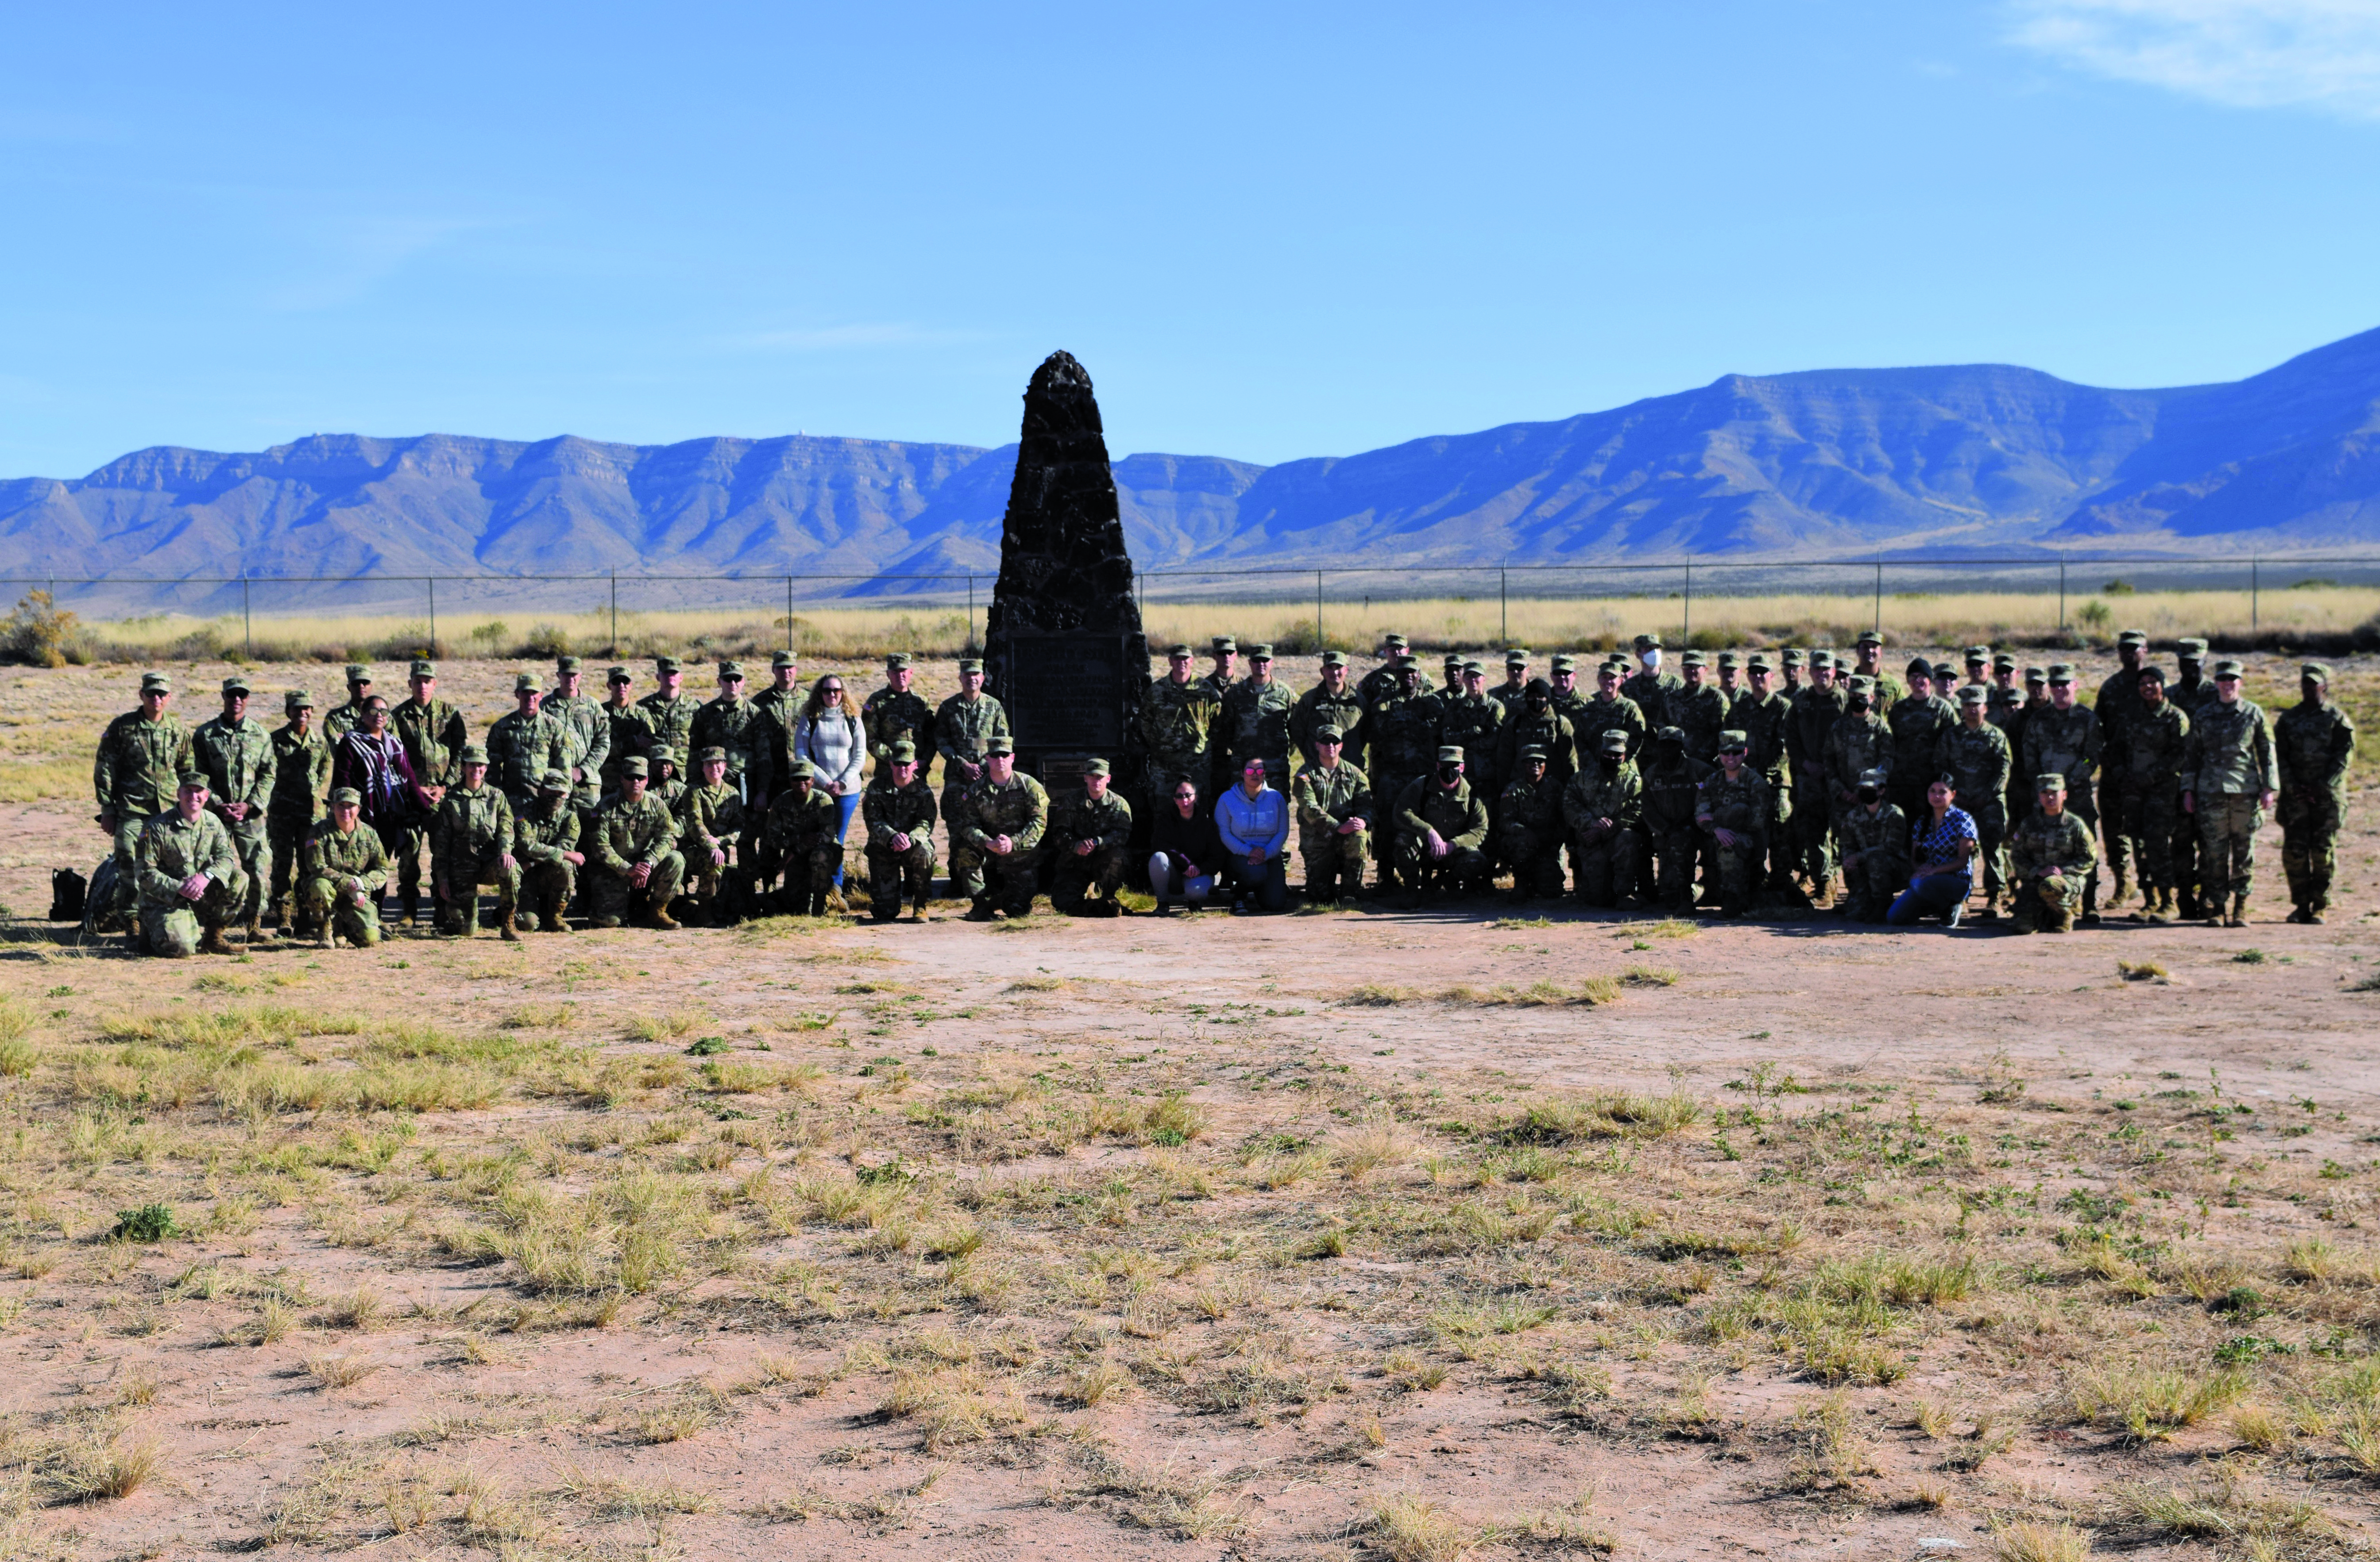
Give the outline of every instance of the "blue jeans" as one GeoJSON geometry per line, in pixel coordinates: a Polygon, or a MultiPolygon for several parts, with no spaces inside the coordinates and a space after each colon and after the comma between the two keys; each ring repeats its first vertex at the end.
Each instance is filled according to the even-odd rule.
{"type": "MultiPolygon", "coordinates": [[[[836,840],[839,844],[843,842],[861,801],[861,793],[856,792],[837,796],[839,815],[836,840]]],[[[844,868],[839,855],[833,876],[833,884],[839,890],[844,885],[844,868]]]]}
{"type": "Polygon", "coordinates": [[[1285,910],[1288,902],[1285,854],[1274,854],[1261,867],[1252,868],[1245,856],[1233,855],[1226,858],[1226,875],[1235,896],[1246,895],[1265,913],[1278,913],[1285,910]]]}
{"type": "Polygon", "coordinates": [[[1953,908],[1963,904],[1972,890],[1973,879],[1970,874],[1936,874],[1916,879],[1894,900],[1888,912],[1887,922],[1897,925],[1914,925],[1924,915],[1946,917],[1953,908]]]}

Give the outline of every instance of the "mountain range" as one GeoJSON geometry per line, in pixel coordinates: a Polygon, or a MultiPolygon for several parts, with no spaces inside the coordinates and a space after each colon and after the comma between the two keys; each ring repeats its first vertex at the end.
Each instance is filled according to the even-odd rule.
{"type": "MultiPolygon", "coordinates": [[[[1994,365],[1741,375],[1613,409],[1267,466],[1214,456],[1134,454],[1113,463],[1128,539],[1143,569],[1362,563],[1393,566],[1737,556],[1930,558],[2380,550],[2380,329],[2326,345],[2239,382],[2156,390],[2101,390],[2022,368],[1994,365]]],[[[395,439],[324,433],[251,454],[152,446],[77,479],[0,478],[0,575],[64,577],[720,572],[759,575],[993,572],[1016,448],[797,436],[632,446],[565,436],[531,443],[440,434],[395,439]]],[[[903,589],[889,582],[834,588],[857,594],[903,589]]]]}

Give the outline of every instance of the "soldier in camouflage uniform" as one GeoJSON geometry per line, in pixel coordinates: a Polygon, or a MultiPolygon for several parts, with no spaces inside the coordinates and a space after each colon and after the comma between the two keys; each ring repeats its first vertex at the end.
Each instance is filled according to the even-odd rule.
{"type": "Polygon", "coordinates": [[[1194,676],[1194,657],[1189,646],[1177,644],[1168,650],[1168,676],[1152,684],[1137,717],[1146,755],[1148,796],[1158,800],[1169,797],[1176,781],[1189,778],[1205,794],[1213,769],[1210,748],[1222,733],[1223,702],[1206,683],[1194,676]]]}
{"type": "MultiPolygon", "coordinates": [[[[2208,646],[2204,638],[2182,638],[2177,642],[2177,675],[2168,682],[2166,693],[2168,702],[2176,706],[2194,724],[2202,706],[2215,697],[2214,684],[2204,672],[2208,646]]],[[[2199,869],[2200,849],[2197,819],[2185,814],[2177,819],[2171,843],[2177,906],[2175,915],[2183,920],[2197,920],[2202,914],[2199,903],[2199,869]]]]}
{"type": "Polygon", "coordinates": [[[1737,917],[1751,910],[1761,883],[1767,857],[1766,833],[1770,805],[1768,785],[1748,763],[1748,734],[1738,729],[1725,729],[1717,736],[1718,772],[1701,783],[1695,817],[1697,827],[1710,837],[1717,852],[1718,915],[1737,917]]]}
{"type": "Polygon", "coordinates": [[[1579,719],[1589,696],[1579,690],[1576,658],[1568,654],[1554,656],[1549,665],[1550,705],[1553,710],[1572,724],[1576,758],[1582,762],[1592,753],[1592,745],[1585,743],[1579,734],[1579,719]]]}
{"type": "Polygon", "coordinates": [[[1639,829],[1645,853],[1651,858],[1655,892],[1662,908],[1675,912],[1691,910],[1694,902],[1694,868],[1699,844],[1695,817],[1699,790],[1711,769],[1686,753],[1684,733],[1672,725],[1657,728],[1638,764],[1642,788],[1639,829]]]}
{"type": "Polygon", "coordinates": [[[869,695],[862,707],[862,726],[879,767],[886,766],[892,746],[906,739],[912,746],[919,778],[926,776],[934,756],[934,714],[924,699],[912,689],[915,674],[909,653],[892,652],[885,658],[886,684],[869,695]]]}
{"type": "MultiPolygon", "coordinates": [[[[1300,696],[1291,717],[1291,739],[1304,767],[1317,765],[1316,734],[1326,727],[1340,733],[1342,760],[1361,767],[1364,762],[1364,701],[1349,685],[1345,657],[1334,650],[1322,652],[1318,683],[1300,696]]],[[[1152,793],[1162,800],[1167,793],[1152,793]]]]}
{"type": "Polygon", "coordinates": [[[1934,670],[1922,659],[1915,659],[1907,665],[1909,694],[1895,703],[1885,714],[1892,743],[1891,781],[1888,787],[1889,799],[1913,820],[1929,813],[1926,792],[1938,771],[1933,763],[1943,738],[1959,725],[1960,716],[1948,700],[1934,692],[1934,670]]]}
{"type": "Polygon", "coordinates": [[[222,818],[207,810],[208,780],[194,768],[179,774],[175,805],[145,820],[136,851],[137,928],[131,938],[135,948],[158,956],[181,959],[195,952],[231,953],[222,938],[225,926],[244,914],[253,890],[222,818]]]}
{"type": "Polygon", "coordinates": [[[1731,725],[1733,710],[1744,693],[1741,672],[1741,659],[1735,650],[1727,650],[1719,653],[1716,660],[1718,687],[1727,702],[1731,725]]]}
{"type": "Polygon", "coordinates": [[[1680,725],[1673,714],[1672,700],[1683,691],[1684,684],[1675,675],[1661,671],[1662,645],[1658,636],[1638,635],[1632,644],[1642,669],[1622,682],[1618,690],[1639,708],[1650,729],[1680,725]]]}
{"type": "Polygon", "coordinates": [[[1517,716],[1525,701],[1530,678],[1528,672],[1529,652],[1524,648],[1509,648],[1504,657],[1504,683],[1488,691],[1488,697],[1503,708],[1506,720],[1517,716]]]}
{"type": "Polygon", "coordinates": [[[688,787],[680,768],[678,750],[657,741],[650,747],[648,758],[649,780],[648,794],[658,800],[682,823],[688,787]]]}
{"type": "Polygon", "coordinates": [[[1543,678],[1530,679],[1519,699],[1508,705],[1506,719],[1499,728],[1494,774],[1500,776],[1518,776],[1520,752],[1526,747],[1538,747],[1547,757],[1548,778],[1557,798],[1577,770],[1576,739],[1569,720],[1553,708],[1551,685],[1543,678]]]}
{"type": "Polygon", "coordinates": [[[729,750],[715,745],[699,749],[695,757],[698,781],[688,789],[680,809],[690,890],[712,926],[733,926],[749,913],[757,851],[747,845],[747,837],[763,811],[746,803],[743,793],[728,780],[729,750]]]}
{"type": "Polygon", "coordinates": [[[2106,860],[2114,878],[2106,904],[2111,909],[2124,904],[2131,888],[2131,842],[2140,832],[2122,816],[2121,804],[2130,769],[2124,751],[2132,722],[2141,710],[2140,684],[2145,669],[2147,636],[2136,629],[2121,632],[2118,640],[2119,669],[2103,682],[2094,700],[2093,710],[2103,735],[2098,787],[2099,819],[2106,843],[2106,860]]]}
{"type": "Polygon", "coordinates": [[[1592,762],[1583,768],[1563,791],[1562,808],[1578,895],[1586,905],[1606,909],[1618,907],[1634,892],[1637,882],[1643,783],[1637,766],[1628,757],[1627,733],[1615,728],[1603,733],[1592,762]]]}
{"type": "Polygon", "coordinates": [[[456,708],[435,696],[435,665],[428,660],[415,660],[409,669],[410,696],[390,712],[390,729],[403,748],[414,776],[414,805],[398,827],[392,852],[395,855],[400,905],[407,921],[418,925],[422,917],[419,898],[422,852],[431,846],[431,829],[447,789],[459,779],[459,754],[468,742],[467,721],[456,708]]]}
{"type": "Polygon", "coordinates": [[[1199,680],[1202,685],[1212,694],[1226,713],[1218,717],[1215,735],[1208,750],[1208,772],[1200,779],[1202,796],[1217,797],[1232,783],[1230,752],[1230,728],[1227,703],[1235,683],[1239,649],[1233,636],[1216,636],[1209,638],[1211,670],[1199,680]]]}
{"type": "Polygon", "coordinates": [[[1310,904],[1333,903],[1362,890],[1366,848],[1376,805],[1364,769],[1344,757],[1344,736],[1338,727],[1325,724],[1311,734],[1315,757],[1300,770],[1291,791],[1299,836],[1299,852],[1305,869],[1305,896],[1310,904]]]}
{"type": "Polygon", "coordinates": [[[1438,745],[1461,747],[1465,753],[1465,781],[1489,808],[1491,821],[1495,818],[1494,804],[1500,793],[1500,774],[1495,762],[1506,708],[1487,695],[1484,670],[1477,660],[1466,660],[1460,671],[1461,693],[1441,696],[1438,745]]]}
{"type": "Polygon", "coordinates": [[[668,909],[683,885],[686,865],[680,847],[681,826],[667,807],[647,793],[648,763],[643,757],[632,757],[618,763],[622,790],[608,797],[598,812],[590,854],[598,870],[589,874],[586,886],[595,927],[618,927],[641,901],[650,926],[667,931],[679,926],[668,909]]]}
{"type": "Polygon", "coordinates": [[[341,738],[361,724],[363,703],[371,694],[374,680],[370,666],[358,663],[345,666],[345,678],[349,698],[346,703],[332,709],[324,717],[323,733],[326,745],[335,747],[341,738]]]}
{"type": "Polygon", "coordinates": [[[520,880],[518,860],[514,854],[515,815],[505,793],[488,783],[489,756],[485,747],[466,744],[459,756],[460,780],[443,798],[432,826],[432,889],[438,906],[437,931],[469,937],[477,922],[477,887],[492,883],[497,888],[497,921],[504,941],[517,941],[516,916],[520,880]]]}
{"type": "MultiPolygon", "coordinates": [[[[2053,663],[2046,672],[2047,705],[2027,711],[2023,747],[2019,762],[2025,774],[2059,774],[2067,784],[2063,808],[2097,840],[2096,772],[2104,753],[2105,736],[2094,713],[2075,701],[2074,671],[2070,663],[2053,663]]],[[[2082,921],[2086,926],[2098,922],[2097,854],[2082,887],[2082,921]]]]}
{"type": "Polygon", "coordinates": [[[1883,922],[1893,902],[1911,878],[1912,829],[1901,809],[1884,800],[1888,773],[1879,767],[1857,774],[1850,805],[1838,813],[1838,829],[1845,890],[1835,908],[1854,921],[1871,924],[1883,922]]]}
{"type": "Polygon", "coordinates": [[[1689,650],[1682,657],[1682,684],[1670,696],[1670,723],[1685,733],[1687,754],[1706,765],[1715,762],[1720,732],[1728,727],[1731,702],[1708,678],[1706,660],[1701,652],[1689,650]]]}
{"type": "Polygon", "coordinates": [[[1545,751],[1533,744],[1520,748],[1495,815],[1498,855],[1512,869],[1512,899],[1516,904],[1538,897],[1560,897],[1563,888],[1562,853],[1563,840],[1562,792],[1551,780],[1545,751]]]}
{"type": "Polygon", "coordinates": [[[139,708],[112,720],[97,745],[93,774],[100,828],[111,836],[116,872],[115,902],[99,921],[103,929],[127,925],[137,942],[140,930],[129,923],[139,901],[137,857],[140,832],[150,817],[176,806],[177,775],[190,761],[190,740],[187,729],[169,710],[173,689],[166,674],[151,672],[141,678],[139,708]]]}
{"type": "Polygon", "coordinates": [[[2202,910],[2209,923],[2243,927],[2252,887],[2254,833],[2277,800],[2277,757],[2269,725],[2261,708],[2240,696],[2241,665],[2227,659],[2215,665],[2216,697],[2200,708],[2190,731],[2181,782],[2183,810],[2198,819],[2202,846],[2202,910]]]}
{"type": "MultiPolygon", "coordinates": [[[[779,651],[771,658],[771,684],[752,698],[754,704],[768,720],[761,736],[770,752],[769,798],[749,799],[757,806],[765,807],[773,795],[784,789],[791,763],[796,756],[794,745],[799,719],[807,700],[807,693],[799,684],[799,661],[792,651],[779,651]]],[[[930,757],[930,731],[923,741],[930,757]]]]}
{"type": "Polygon", "coordinates": [[[783,781],[762,823],[758,867],[760,893],[768,895],[782,870],[784,881],[780,901],[795,914],[824,917],[844,857],[839,804],[834,794],[815,785],[815,767],[805,757],[789,760],[783,781]]]}
{"type": "Polygon", "coordinates": [[[659,655],[654,659],[657,689],[638,702],[651,733],[651,745],[668,747],[674,755],[683,756],[690,751],[694,720],[703,703],[683,688],[684,669],[678,658],[659,655]]]}
{"type": "Polygon", "coordinates": [[[2346,776],[2355,745],[2356,729],[2350,716],[2328,699],[2329,668],[2311,661],[2301,666],[2301,703],[2281,714],[2274,725],[2279,793],[2277,814],[2283,835],[2283,864],[2294,907],[2290,921],[2322,925],[2336,868],[2336,842],[2346,814],[2346,776]]]}
{"type": "Polygon", "coordinates": [[[571,738],[559,720],[542,708],[542,686],[536,674],[522,672],[516,675],[516,710],[497,720],[492,726],[487,745],[492,780],[517,814],[537,797],[546,770],[566,766],[571,738]]]}
{"type": "Polygon", "coordinates": [[[1582,756],[1600,752],[1603,736],[1612,731],[1621,731],[1627,739],[1629,756],[1633,759],[1642,749],[1651,731],[1645,712],[1621,692],[1622,675],[1616,666],[1606,662],[1596,671],[1597,694],[1581,704],[1579,711],[1570,717],[1575,752],[1582,756]]]}
{"type": "Polygon", "coordinates": [[[990,739],[985,746],[982,779],[968,790],[952,824],[954,862],[961,843],[980,866],[984,887],[975,893],[967,920],[987,921],[1030,914],[1050,810],[1047,794],[1036,778],[1014,771],[1013,742],[1004,735],[990,739]]]}
{"type": "Polygon", "coordinates": [[[515,817],[514,854],[520,866],[521,897],[528,909],[516,912],[516,926],[568,934],[567,909],[577,892],[578,870],[586,865],[586,854],[580,850],[582,820],[574,804],[574,781],[570,773],[556,768],[544,773],[535,800],[515,817]]]}
{"type": "Polygon", "coordinates": [[[1855,662],[1852,675],[1869,678],[1872,687],[1873,707],[1881,716],[1908,696],[1909,691],[1899,678],[1882,669],[1880,664],[1883,641],[1879,634],[1872,630],[1862,634],[1855,642],[1855,662]]]}
{"type": "Polygon", "coordinates": [[[1963,684],[1959,691],[1960,724],[1942,735],[1931,762],[1931,772],[1951,776],[1957,794],[1974,824],[1985,902],[1979,916],[1985,922],[1996,921],[2007,887],[2005,847],[2008,831],[2005,795],[2012,758],[2005,736],[1985,720],[1988,693],[1984,684],[1963,684]]]}
{"type": "Polygon", "coordinates": [[[601,798],[603,767],[609,756],[612,725],[601,703],[581,692],[582,672],[578,657],[565,655],[556,659],[556,687],[543,698],[540,708],[563,728],[563,769],[572,781],[574,807],[589,816],[601,798]]]}
{"type": "Polygon", "coordinates": [[[1856,792],[1866,771],[1884,771],[1888,781],[1892,761],[1890,734],[1885,723],[1872,708],[1873,684],[1865,676],[1854,675],[1850,682],[1845,712],[1828,730],[1821,760],[1828,781],[1830,810],[1839,855],[1846,847],[1844,821],[1858,801],[1856,792]]]}
{"type": "Polygon", "coordinates": [[[739,661],[724,660],[718,662],[718,696],[698,708],[689,730],[689,752],[719,747],[725,757],[724,782],[757,813],[765,802],[774,757],[773,719],[744,694],[746,675],[739,661]]]}
{"type": "Polygon", "coordinates": [[[333,761],[327,741],[313,728],[314,704],[307,691],[292,690],[285,697],[285,725],[272,733],[275,755],[274,786],[267,810],[267,829],[273,862],[272,914],[279,928],[302,934],[310,930],[296,920],[295,888],[306,840],[320,815],[333,761]]]}
{"type": "Polygon", "coordinates": [[[1400,658],[1394,669],[1397,682],[1392,691],[1378,699],[1366,715],[1373,765],[1368,772],[1378,796],[1389,809],[1387,819],[1375,821],[1372,846],[1384,889],[1395,879],[1402,858],[1396,845],[1402,810],[1398,805],[1407,788],[1426,775],[1437,747],[1439,705],[1437,696],[1419,693],[1421,674],[1410,655],[1400,658]]]}
{"type": "Polygon", "coordinates": [[[1399,824],[1395,848],[1399,867],[1411,895],[1410,904],[1418,905],[1425,888],[1471,890],[1492,882],[1493,866],[1487,854],[1489,828],[1488,810],[1464,781],[1463,750],[1451,745],[1437,748],[1435,771],[1414,780],[1403,788],[1398,803],[1399,824]]]}
{"type": "MultiPolygon", "coordinates": [[[[2190,724],[2188,717],[2166,696],[2163,670],[2147,665],[2128,687],[2127,697],[2134,702],[2126,720],[2126,734],[2113,793],[2119,804],[2115,817],[2137,864],[2143,915],[2151,922],[2164,923],[2176,912],[2172,841],[2180,811],[2180,773],[2186,756],[2190,724]]],[[[2111,794],[2109,789],[2102,787],[2103,800],[2111,794]]]]}
{"type": "Polygon", "coordinates": [[[978,902],[983,897],[985,867],[979,855],[963,841],[960,826],[966,817],[965,796],[986,774],[984,761],[991,740],[1013,736],[1005,710],[997,699],[982,692],[984,678],[981,661],[968,658],[959,662],[960,692],[944,700],[937,711],[935,744],[944,761],[942,817],[951,832],[950,876],[953,895],[978,902]]]}
{"type": "MultiPolygon", "coordinates": [[[[1411,656],[1408,637],[1390,633],[1383,637],[1379,664],[1365,675],[1357,686],[1357,695],[1367,712],[1380,700],[1397,692],[1399,687],[1397,666],[1399,660],[1411,656]]],[[[1416,691],[1425,694],[1432,692],[1433,686],[1415,662],[1416,691]]]]}
{"type": "Polygon", "coordinates": [[[862,795],[861,817],[866,836],[871,917],[878,922],[890,922],[899,914],[905,888],[914,923],[925,922],[935,860],[932,832],[938,811],[915,741],[903,737],[892,741],[880,759],[880,767],[862,795]]]}
{"type": "Polygon", "coordinates": [[[1248,758],[1261,758],[1265,764],[1268,784],[1285,793],[1289,783],[1291,738],[1289,722],[1298,702],[1287,687],[1273,677],[1273,647],[1267,642],[1248,647],[1249,675],[1232,685],[1223,698],[1223,727],[1229,738],[1229,769],[1242,770],[1248,758]]]}
{"type": "Polygon", "coordinates": [[[277,775],[276,751],[270,730],[246,714],[251,692],[244,677],[235,675],[222,681],[223,715],[200,725],[191,739],[192,764],[209,778],[210,807],[222,821],[238,854],[249,889],[234,920],[244,924],[250,945],[261,941],[262,900],[273,875],[268,815],[277,775]]]}
{"type": "MultiPolygon", "coordinates": [[[[626,758],[646,758],[654,738],[647,710],[631,697],[633,680],[625,667],[613,666],[606,671],[606,698],[600,708],[607,728],[606,756],[600,773],[602,795],[620,793],[626,758]]],[[[595,820],[590,817],[582,821],[584,836],[591,844],[595,820]]]]}
{"type": "Polygon", "coordinates": [[[2095,834],[2068,805],[2067,778],[2052,771],[2035,777],[2035,808],[2012,830],[2010,842],[2010,869],[2014,886],[2010,927],[2020,935],[2042,931],[2063,933],[2072,930],[2087,881],[2096,880],[2097,856],[2095,834]]]}
{"type": "Polygon", "coordinates": [[[1117,917],[1123,909],[1116,897],[1126,868],[1126,844],[1134,829],[1130,805],[1111,788],[1109,762],[1097,757],[1086,765],[1081,791],[1068,799],[1049,828],[1049,848],[1055,859],[1051,894],[1052,907],[1064,914],[1100,917],[1117,917]]]}
{"type": "MultiPolygon", "coordinates": [[[[1848,711],[1849,689],[1838,681],[1832,658],[1824,651],[1813,651],[1807,659],[1808,685],[1795,697],[1790,729],[1793,740],[1789,751],[1794,780],[1793,815],[1797,866],[1814,901],[1825,900],[1831,891],[1834,870],[1833,827],[1840,810],[1835,780],[1828,769],[1828,745],[1833,730],[1848,711]]],[[[1853,773],[1845,791],[1857,784],[1853,773]]]]}
{"type": "Polygon", "coordinates": [[[1730,724],[1747,734],[1747,763],[1768,788],[1770,811],[1764,831],[1769,859],[1760,877],[1764,889],[1806,910],[1793,881],[1800,856],[1791,821],[1793,777],[1788,749],[1792,719],[1792,705],[1773,685],[1774,673],[1767,654],[1755,652],[1746,663],[1747,684],[1733,704],[1730,724]]]}
{"type": "Polygon", "coordinates": [[[302,848],[298,892],[306,925],[313,930],[320,949],[334,949],[342,937],[358,948],[370,948],[380,942],[379,903],[390,873],[385,847],[377,830],[360,823],[361,793],[343,786],[329,793],[327,817],[313,825],[302,848]]]}

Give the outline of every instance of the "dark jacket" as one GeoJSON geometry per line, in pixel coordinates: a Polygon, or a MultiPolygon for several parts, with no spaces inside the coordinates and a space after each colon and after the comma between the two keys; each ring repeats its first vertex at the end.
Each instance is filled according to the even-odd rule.
{"type": "Polygon", "coordinates": [[[1169,799],[1153,817],[1150,840],[1151,850],[1194,864],[1201,874],[1212,875],[1220,872],[1227,857],[1211,811],[1203,805],[1194,809],[1192,817],[1184,820],[1169,799]]]}

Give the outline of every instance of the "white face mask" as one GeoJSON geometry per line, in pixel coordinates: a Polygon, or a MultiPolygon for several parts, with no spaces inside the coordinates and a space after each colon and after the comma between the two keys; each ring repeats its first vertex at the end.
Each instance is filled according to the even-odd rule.
{"type": "Polygon", "coordinates": [[[1658,671],[1661,664],[1662,653],[1658,648],[1643,653],[1641,660],[1645,668],[1649,671],[1658,671]]]}

